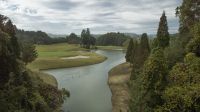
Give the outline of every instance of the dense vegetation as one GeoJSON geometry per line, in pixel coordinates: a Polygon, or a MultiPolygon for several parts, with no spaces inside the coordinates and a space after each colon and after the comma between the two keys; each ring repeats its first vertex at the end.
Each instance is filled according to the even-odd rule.
{"type": "Polygon", "coordinates": [[[3,112],[12,112],[16,111],[21,112],[52,112],[59,108],[63,102],[67,92],[65,90],[61,91],[57,89],[57,87],[45,83],[33,72],[27,69],[25,65],[26,61],[24,62],[21,55],[22,53],[18,40],[15,34],[16,27],[12,24],[12,22],[9,18],[2,15],[0,15],[0,60],[1,58],[0,65],[0,106],[0,111],[3,112]]]}
{"type": "Polygon", "coordinates": [[[72,44],[80,44],[81,40],[82,39],[75,34],[76,33],[71,33],[70,35],[66,37],[67,43],[72,44]]]}
{"type": "MultiPolygon", "coordinates": [[[[164,12],[161,17],[159,26],[157,34],[157,38],[154,39],[151,52],[140,53],[131,53],[129,52],[135,52],[135,49],[138,49],[137,45],[141,46],[141,42],[138,44],[132,44],[138,42],[130,42],[127,52],[126,58],[128,62],[132,63],[132,77],[130,83],[131,93],[131,97],[130,110],[133,112],[200,112],[200,85],[199,81],[200,77],[200,16],[199,9],[200,5],[199,1],[195,0],[184,0],[181,6],[177,8],[177,15],[180,19],[180,27],[178,36],[169,38],[168,27],[167,22],[167,18],[164,12]]],[[[139,52],[143,49],[149,49],[148,43],[145,42],[144,47],[139,49],[139,52]]]]}
{"type": "Polygon", "coordinates": [[[37,44],[50,44],[51,42],[51,38],[44,32],[40,31],[34,32],[36,31],[31,31],[17,30],[16,32],[16,36],[20,39],[19,40],[23,42],[27,42],[37,44]]]}
{"type": "Polygon", "coordinates": [[[90,30],[88,27],[85,31],[85,29],[82,30],[81,35],[81,46],[84,48],[90,49],[90,48],[95,46],[96,44],[96,38],[91,35],[90,30]]]}
{"type": "Polygon", "coordinates": [[[101,36],[97,38],[97,45],[104,46],[122,46],[124,42],[128,39],[130,39],[130,37],[125,35],[126,34],[120,33],[106,33],[108,34],[101,35],[101,36]]]}

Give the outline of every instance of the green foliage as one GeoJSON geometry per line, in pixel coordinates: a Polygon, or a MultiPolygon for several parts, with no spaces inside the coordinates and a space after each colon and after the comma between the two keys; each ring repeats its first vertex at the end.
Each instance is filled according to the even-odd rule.
{"type": "Polygon", "coordinates": [[[200,57],[200,23],[196,24],[192,30],[194,38],[191,39],[186,48],[187,52],[191,52],[196,54],[196,55],[200,57]]]}
{"type": "Polygon", "coordinates": [[[0,106],[0,111],[3,112],[53,112],[55,108],[56,109],[61,105],[63,101],[65,96],[63,95],[62,91],[59,91],[56,87],[48,85],[36,76],[34,75],[30,75],[33,73],[28,70],[27,70],[22,61],[18,56],[21,52],[19,48],[15,49],[15,47],[18,47],[18,42],[16,37],[15,39],[15,33],[14,26],[10,20],[6,17],[0,15],[0,60],[1,58],[0,65],[0,106]],[[48,88],[48,95],[42,93],[46,93],[46,92],[44,88],[48,88]],[[55,106],[51,104],[56,103],[55,106]],[[18,50],[20,51],[15,51],[18,50]]]}
{"type": "Polygon", "coordinates": [[[169,86],[165,91],[163,95],[163,99],[165,100],[165,104],[159,107],[157,110],[161,112],[169,112],[173,111],[180,112],[197,111],[196,112],[200,111],[200,101],[199,103],[200,95],[199,97],[200,91],[199,85],[200,79],[200,58],[196,57],[195,54],[191,53],[189,53],[185,58],[184,63],[179,63],[175,66],[173,68],[169,76],[170,85],[169,86]]]}
{"type": "Polygon", "coordinates": [[[72,44],[80,44],[81,40],[75,33],[71,33],[67,38],[67,43],[72,44]]]}
{"type": "Polygon", "coordinates": [[[133,45],[132,55],[130,59],[131,59],[131,63],[133,64],[133,68],[132,72],[131,79],[135,79],[136,75],[137,73],[138,75],[138,71],[139,73],[142,67],[143,67],[144,63],[148,57],[150,53],[150,49],[148,37],[146,33],[145,33],[143,34],[142,35],[140,41],[140,43],[139,43],[136,41],[134,41],[134,47],[133,45]]]}
{"type": "Polygon", "coordinates": [[[132,63],[131,57],[132,59],[133,55],[133,50],[135,46],[134,45],[133,40],[132,38],[129,42],[128,48],[127,49],[125,59],[126,57],[126,62],[128,62],[132,63]]]}
{"type": "Polygon", "coordinates": [[[141,65],[145,64],[144,63],[144,62],[148,57],[150,53],[150,49],[148,37],[146,33],[143,33],[141,37],[140,44],[140,48],[139,49],[140,55],[139,53],[140,57],[141,62],[142,60],[141,65]]]}
{"type": "Polygon", "coordinates": [[[170,42],[170,46],[166,47],[164,51],[165,56],[167,61],[168,68],[170,69],[178,62],[182,62],[184,58],[185,53],[185,49],[179,45],[181,45],[181,43],[180,38],[176,37],[171,37],[170,42]]]}
{"type": "Polygon", "coordinates": [[[169,36],[168,27],[167,18],[165,14],[165,13],[164,11],[160,19],[159,27],[157,33],[157,37],[155,43],[157,47],[161,47],[165,48],[165,47],[169,46],[169,36]]]}
{"type": "Polygon", "coordinates": [[[147,107],[152,108],[152,109],[156,107],[158,105],[162,104],[162,100],[161,97],[162,93],[167,85],[167,75],[168,71],[163,51],[163,49],[159,48],[158,49],[154,49],[154,51],[152,51],[152,53],[145,63],[144,67],[143,68],[142,74],[143,78],[143,86],[145,91],[144,96],[147,103],[147,107]]]}
{"type": "MultiPolygon", "coordinates": [[[[40,31],[34,32],[36,31],[31,31],[17,30],[16,32],[16,36],[19,40],[21,43],[25,43],[26,42],[36,44],[49,44],[53,43],[53,39],[48,36],[45,32],[40,31]]],[[[66,40],[65,41],[66,43],[66,40]]]]}
{"type": "Polygon", "coordinates": [[[122,46],[124,42],[128,39],[130,39],[130,37],[125,35],[122,33],[117,33],[111,32],[113,33],[108,33],[100,36],[100,37],[97,38],[97,45],[104,46],[122,46]]]}
{"type": "Polygon", "coordinates": [[[24,43],[22,46],[22,60],[25,62],[26,66],[29,62],[30,63],[36,59],[38,55],[36,49],[36,48],[33,44],[29,43],[24,43]]]}
{"type": "Polygon", "coordinates": [[[185,47],[190,40],[192,37],[193,39],[193,37],[190,31],[197,22],[199,22],[200,18],[200,14],[199,12],[200,8],[199,7],[200,5],[198,0],[183,0],[182,5],[176,8],[177,12],[178,13],[176,13],[179,18],[180,28],[179,26],[180,37],[182,42],[182,46],[185,47]]]}
{"type": "Polygon", "coordinates": [[[84,28],[81,33],[81,37],[82,43],[81,42],[82,47],[89,49],[90,49],[91,45],[93,45],[94,46],[96,42],[96,39],[93,37],[92,37],[90,33],[90,29],[88,28],[85,30],[84,28]]]}

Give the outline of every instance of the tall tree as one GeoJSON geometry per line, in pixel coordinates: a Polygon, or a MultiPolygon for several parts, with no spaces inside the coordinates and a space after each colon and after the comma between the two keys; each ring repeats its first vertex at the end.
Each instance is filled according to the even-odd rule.
{"type": "Polygon", "coordinates": [[[150,53],[150,49],[148,37],[147,33],[143,33],[141,37],[140,43],[140,47],[139,51],[140,53],[140,57],[141,59],[139,60],[143,61],[141,63],[142,66],[148,57],[150,53]]]}
{"type": "Polygon", "coordinates": [[[143,96],[142,101],[143,99],[145,103],[144,103],[151,111],[157,107],[155,106],[161,105],[163,102],[161,97],[162,95],[163,90],[164,92],[166,85],[167,87],[167,77],[168,71],[163,51],[163,49],[159,48],[157,48],[153,50],[150,56],[145,63],[142,73],[143,79],[142,78],[143,83],[143,87],[145,92],[144,91],[143,96]]]}
{"type": "Polygon", "coordinates": [[[130,62],[128,63],[132,64],[131,60],[132,62],[131,58],[133,58],[133,54],[134,56],[133,51],[134,47],[133,43],[133,39],[130,39],[130,41],[127,49],[125,59],[126,57],[126,62],[130,62]]]}
{"type": "Polygon", "coordinates": [[[169,44],[169,40],[170,40],[169,36],[168,27],[167,18],[165,14],[165,12],[163,12],[162,16],[161,16],[159,25],[157,33],[156,44],[157,42],[157,47],[160,47],[164,48],[168,46],[169,44]]]}
{"type": "Polygon", "coordinates": [[[179,18],[180,28],[179,26],[180,37],[184,48],[185,46],[189,41],[192,37],[192,33],[191,35],[190,30],[194,25],[195,23],[200,22],[200,2],[197,0],[183,0],[183,1],[181,5],[182,6],[177,7],[177,9],[175,10],[177,10],[176,14],[179,18]]]}
{"type": "Polygon", "coordinates": [[[92,42],[91,39],[90,29],[88,28],[85,30],[84,28],[81,33],[82,47],[89,49],[90,49],[91,43],[92,42]]]}
{"type": "Polygon", "coordinates": [[[25,43],[24,45],[23,43],[22,50],[22,59],[25,63],[26,65],[31,62],[35,60],[36,59],[38,55],[36,49],[34,45],[30,43],[25,43]]]}
{"type": "Polygon", "coordinates": [[[84,28],[81,33],[81,46],[84,47],[85,47],[86,43],[86,38],[85,40],[86,36],[86,30],[84,28]]]}
{"type": "Polygon", "coordinates": [[[87,28],[86,33],[86,48],[89,49],[90,49],[91,41],[90,42],[91,38],[90,30],[91,29],[87,28]]]}
{"type": "Polygon", "coordinates": [[[15,56],[19,58],[20,56],[20,46],[19,46],[17,37],[15,36],[16,34],[16,28],[13,24],[11,20],[7,20],[9,21],[5,24],[5,28],[4,31],[9,34],[9,35],[11,38],[11,42],[13,51],[15,56]]]}

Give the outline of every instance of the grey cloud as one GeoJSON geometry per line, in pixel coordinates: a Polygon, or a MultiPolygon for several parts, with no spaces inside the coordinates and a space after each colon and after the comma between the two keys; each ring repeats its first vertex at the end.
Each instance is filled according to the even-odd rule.
{"type": "Polygon", "coordinates": [[[60,10],[66,11],[78,6],[79,4],[80,6],[80,2],[75,2],[63,0],[51,0],[53,1],[49,1],[43,2],[44,5],[51,9],[60,10]]]}
{"type": "MultiPolygon", "coordinates": [[[[12,17],[16,20],[24,17],[24,21],[16,21],[16,24],[20,24],[21,28],[26,28],[29,30],[41,30],[52,33],[69,33],[71,32],[80,33],[84,27],[90,27],[93,33],[103,33],[115,31],[124,32],[132,32],[141,33],[145,32],[150,33],[156,33],[159,21],[161,15],[163,10],[165,10],[168,17],[168,24],[170,32],[173,33],[178,31],[178,18],[175,17],[175,8],[180,4],[182,0],[116,0],[112,1],[104,0],[89,0],[82,2],[82,0],[76,0],[76,2],[72,0],[41,0],[40,4],[42,8],[35,10],[31,6],[24,10],[24,15],[20,15],[12,17]],[[28,27],[24,24],[28,24],[28,27]],[[40,12],[42,9],[42,13],[40,12]],[[51,14],[48,13],[51,12],[51,14]]],[[[17,6],[15,4],[11,4],[9,10],[16,10],[17,6]]]]}

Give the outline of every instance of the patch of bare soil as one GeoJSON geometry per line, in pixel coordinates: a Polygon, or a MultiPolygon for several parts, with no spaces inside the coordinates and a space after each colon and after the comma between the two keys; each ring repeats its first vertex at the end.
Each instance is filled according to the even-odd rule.
{"type": "Polygon", "coordinates": [[[109,72],[109,76],[108,83],[110,87],[112,94],[112,105],[113,107],[112,112],[129,112],[129,108],[130,94],[129,88],[127,84],[129,82],[131,73],[131,69],[130,64],[126,63],[124,63],[115,67],[109,72]]]}

